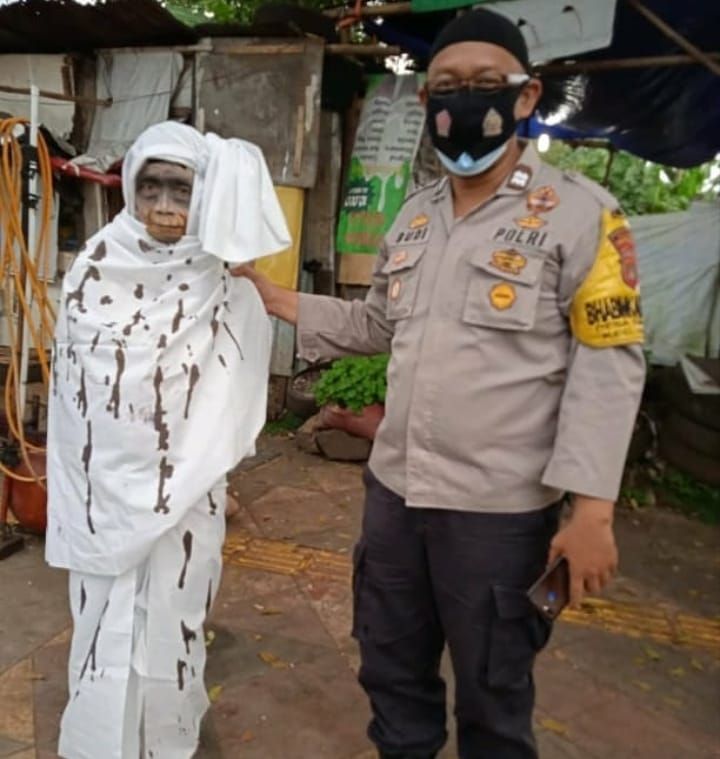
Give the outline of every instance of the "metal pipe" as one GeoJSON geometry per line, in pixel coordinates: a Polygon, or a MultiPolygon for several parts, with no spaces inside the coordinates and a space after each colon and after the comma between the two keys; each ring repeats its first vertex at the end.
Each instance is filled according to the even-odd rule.
{"type": "Polygon", "coordinates": [[[396,46],[388,46],[376,44],[352,44],[332,43],[325,46],[325,52],[329,55],[342,55],[367,57],[390,56],[399,55],[403,53],[403,48],[396,46]]]}
{"type": "MultiPolygon", "coordinates": [[[[556,62],[539,66],[534,69],[537,73],[550,75],[612,71],[627,69],[657,67],[691,65],[701,65],[693,56],[682,54],[663,56],[651,56],[604,60],[574,61],[567,63],[556,62]]],[[[720,53],[704,53],[710,59],[720,61],[720,53]]]]}
{"type": "MultiPolygon", "coordinates": [[[[392,2],[387,4],[370,6],[366,5],[361,8],[358,16],[363,18],[376,16],[405,15],[412,13],[412,7],[410,2],[392,2]]],[[[355,15],[352,9],[344,7],[327,9],[323,11],[324,15],[331,18],[343,18],[355,15]]]]}
{"type": "Polygon", "coordinates": [[[630,6],[644,17],[663,34],[683,49],[698,62],[702,64],[717,76],[720,76],[720,65],[710,58],[702,51],[671,27],[661,18],[648,8],[639,0],[625,0],[630,6]]]}
{"type": "MultiPolygon", "coordinates": [[[[38,90],[39,97],[62,101],[88,105],[103,106],[108,106],[112,105],[112,99],[99,100],[99,99],[77,96],[68,95],[44,90],[38,90]]],[[[28,88],[14,87],[6,85],[0,85],[0,92],[12,94],[28,95],[32,95],[32,87],[28,88]]]]}
{"type": "MultiPolygon", "coordinates": [[[[27,172],[27,190],[22,199],[23,207],[23,215],[26,220],[26,242],[29,260],[33,261],[36,252],[37,238],[37,210],[39,165],[37,159],[38,132],[39,126],[39,88],[33,84],[30,88],[30,100],[29,149],[26,154],[27,159],[23,170],[27,172]]],[[[17,401],[17,418],[20,425],[24,424],[31,335],[27,323],[30,317],[24,318],[20,306],[18,322],[20,349],[20,362],[17,401]]],[[[33,295],[31,283],[24,263],[21,267],[22,284],[26,304],[30,312],[33,305],[33,295]]]]}

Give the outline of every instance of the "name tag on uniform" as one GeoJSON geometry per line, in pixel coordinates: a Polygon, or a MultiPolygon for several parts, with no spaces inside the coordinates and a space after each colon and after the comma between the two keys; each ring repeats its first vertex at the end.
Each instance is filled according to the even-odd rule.
{"type": "Polygon", "coordinates": [[[431,228],[430,219],[426,214],[420,214],[411,220],[406,229],[399,232],[394,243],[404,245],[421,244],[427,241],[429,237],[431,228]]]}

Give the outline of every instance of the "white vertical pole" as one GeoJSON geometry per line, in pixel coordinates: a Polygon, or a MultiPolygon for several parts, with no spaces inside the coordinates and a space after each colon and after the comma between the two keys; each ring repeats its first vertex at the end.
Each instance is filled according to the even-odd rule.
{"type": "MultiPolygon", "coordinates": [[[[18,422],[22,425],[24,421],[27,392],[27,384],[31,335],[28,327],[29,315],[21,320],[22,327],[20,336],[21,348],[20,376],[18,380],[18,422]]],[[[38,181],[39,165],[36,160],[28,179],[28,190],[31,200],[28,211],[27,247],[31,263],[36,263],[37,224],[38,203],[32,201],[38,197],[38,181]]],[[[29,143],[31,147],[36,148],[38,144],[39,104],[39,88],[35,85],[31,85],[31,101],[29,143]]],[[[32,307],[32,288],[27,271],[23,270],[25,298],[30,308],[32,307]]]]}

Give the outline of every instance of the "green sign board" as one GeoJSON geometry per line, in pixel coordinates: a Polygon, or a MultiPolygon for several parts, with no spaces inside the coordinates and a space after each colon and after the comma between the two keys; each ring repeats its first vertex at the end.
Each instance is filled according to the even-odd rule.
{"type": "Polygon", "coordinates": [[[424,109],[418,98],[418,91],[422,83],[420,75],[374,75],[370,81],[356,136],[338,225],[337,250],[343,254],[376,254],[379,245],[393,222],[405,199],[412,171],[412,167],[422,134],[425,118],[424,109]]]}

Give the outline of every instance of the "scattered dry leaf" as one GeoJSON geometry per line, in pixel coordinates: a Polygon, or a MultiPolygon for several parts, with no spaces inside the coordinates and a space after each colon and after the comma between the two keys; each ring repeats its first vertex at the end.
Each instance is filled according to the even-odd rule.
{"type": "Polygon", "coordinates": [[[215,703],[219,698],[223,690],[223,685],[214,685],[209,689],[208,693],[208,697],[211,703],[215,703]]]}
{"type": "Polygon", "coordinates": [[[551,718],[543,718],[539,723],[542,728],[548,731],[561,736],[567,736],[569,731],[566,725],[558,721],[551,718]]]}
{"type": "Polygon", "coordinates": [[[670,669],[670,673],[672,677],[679,678],[684,677],[686,673],[684,668],[680,666],[670,669]]]}
{"type": "Polygon", "coordinates": [[[690,663],[692,668],[696,670],[701,672],[704,671],[704,667],[702,663],[697,659],[693,658],[690,663]]]}
{"type": "Polygon", "coordinates": [[[258,657],[266,664],[274,668],[281,669],[286,669],[288,666],[287,662],[284,661],[278,657],[274,654],[268,651],[260,651],[258,657]]]}
{"type": "Polygon", "coordinates": [[[241,734],[240,739],[240,743],[247,743],[253,741],[255,738],[254,734],[251,730],[247,729],[241,734]]]}
{"type": "Polygon", "coordinates": [[[643,650],[647,658],[652,661],[660,661],[662,658],[661,654],[656,650],[649,646],[644,646],[643,650]]]}
{"type": "Polygon", "coordinates": [[[670,697],[664,697],[663,700],[667,704],[676,708],[680,708],[683,706],[683,702],[678,699],[670,697]]]}
{"type": "Polygon", "coordinates": [[[206,632],[205,639],[205,644],[208,649],[211,646],[214,641],[216,636],[214,632],[215,631],[209,630],[206,632]]]}
{"type": "Polygon", "coordinates": [[[652,688],[648,683],[641,681],[634,680],[633,684],[640,689],[646,692],[648,692],[652,690],[652,688]]]}

